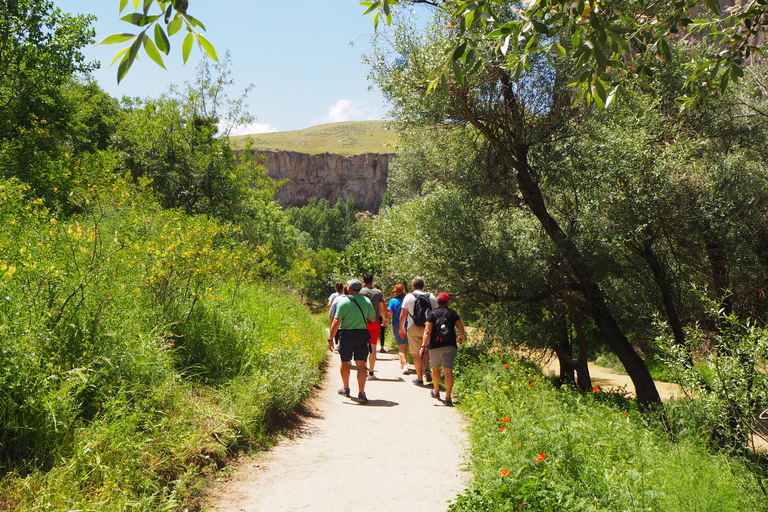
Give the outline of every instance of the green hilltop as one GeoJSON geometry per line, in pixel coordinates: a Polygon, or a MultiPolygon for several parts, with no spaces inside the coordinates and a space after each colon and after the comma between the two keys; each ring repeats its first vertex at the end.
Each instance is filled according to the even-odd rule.
{"type": "Polygon", "coordinates": [[[330,153],[334,154],[351,155],[367,153],[395,153],[397,138],[395,131],[388,129],[385,121],[356,121],[352,122],[333,123],[321,125],[301,130],[258,134],[230,137],[231,144],[234,150],[245,148],[247,137],[252,138],[256,149],[261,150],[270,150],[293,151],[312,154],[330,153]]]}

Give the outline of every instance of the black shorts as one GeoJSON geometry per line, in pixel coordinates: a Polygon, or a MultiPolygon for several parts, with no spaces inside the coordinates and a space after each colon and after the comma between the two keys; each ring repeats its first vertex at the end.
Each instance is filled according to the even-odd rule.
{"type": "Polygon", "coordinates": [[[338,350],[342,362],[348,362],[353,359],[356,361],[366,361],[369,353],[369,343],[370,335],[368,329],[358,329],[354,330],[346,330],[340,331],[339,349],[338,350]]]}

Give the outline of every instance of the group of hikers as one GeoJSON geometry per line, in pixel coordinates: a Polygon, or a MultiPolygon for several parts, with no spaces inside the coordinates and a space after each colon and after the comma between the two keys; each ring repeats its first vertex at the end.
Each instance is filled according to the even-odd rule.
{"type": "Polygon", "coordinates": [[[355,362],[358,387],[357,402],[367,403],[365,385],[367,380],[376,378],[374,372],[377,350],[377,344],[381,344],[380,352],[386,352],[384,343],[387,324],[391,324],[393,337],[397,345],[401,371],[405,375],[411,374],[408,362],[408,350],[413,357],[416,376],[412,381],[416,385],[432,384],[431,396],[452,407],[453,367],[458,345],[464,342],[464,326],[457,312],[447,306],[451,298],[444,291],[436,296],[424,291],[424,280],[416,276],[412,281],[412,291],[407,293],[404,285],[396,284],[391,292],[392,298],[386,303],[382,289],[374,286],[372,273],[364,273],[362,282],[357,279],[350,279],[345,285],[341,282],[336,283],[335,291],[328,299],[330,326],[329,349],[339,354],[341,361],[340,372],[343,386],[338,393],[352,399],[350,387],[351,361],[355,362]],[[444,400],[440,394],[441,367],[445,376],[444,383],[445,393],[444,400]]]}

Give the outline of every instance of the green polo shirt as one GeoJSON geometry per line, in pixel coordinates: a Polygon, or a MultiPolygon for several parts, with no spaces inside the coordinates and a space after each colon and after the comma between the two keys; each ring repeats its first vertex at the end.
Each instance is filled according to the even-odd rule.
{"type": "Polygon", "coordinates": [[[367,319],[376,317],[372,304],[369,299],[358,294],[350,294],[347,300],[340,301],[337,305],[335,318],[342,320],[339,327],[342,330],[363,329],[367,329],[367,319]],[[359,307],[353,301],[359,305],[359,307]]]}

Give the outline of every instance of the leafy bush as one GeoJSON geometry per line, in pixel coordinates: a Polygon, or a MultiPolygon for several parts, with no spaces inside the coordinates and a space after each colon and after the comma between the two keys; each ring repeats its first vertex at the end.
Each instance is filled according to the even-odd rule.
{"type": "Polygon", "coordinates": [[[722,454],[711,454],[694,438],[681,437],[675,444],[662,433],[648,428],[635,406],[618,395],[603,392],[579,393],[567,387],[554,388],[535,369],[512,362],[506,364],[494,357],[477,358],[463,371],[457,386],[457,397],[471,421],[473,483],[450,507],[451,511],[558,510],[595,511],[660,511],[721,510],[724,506],[731,510],[750,511],[767,510],[765,493],[760,488],[765,472],[722,454]]]}

